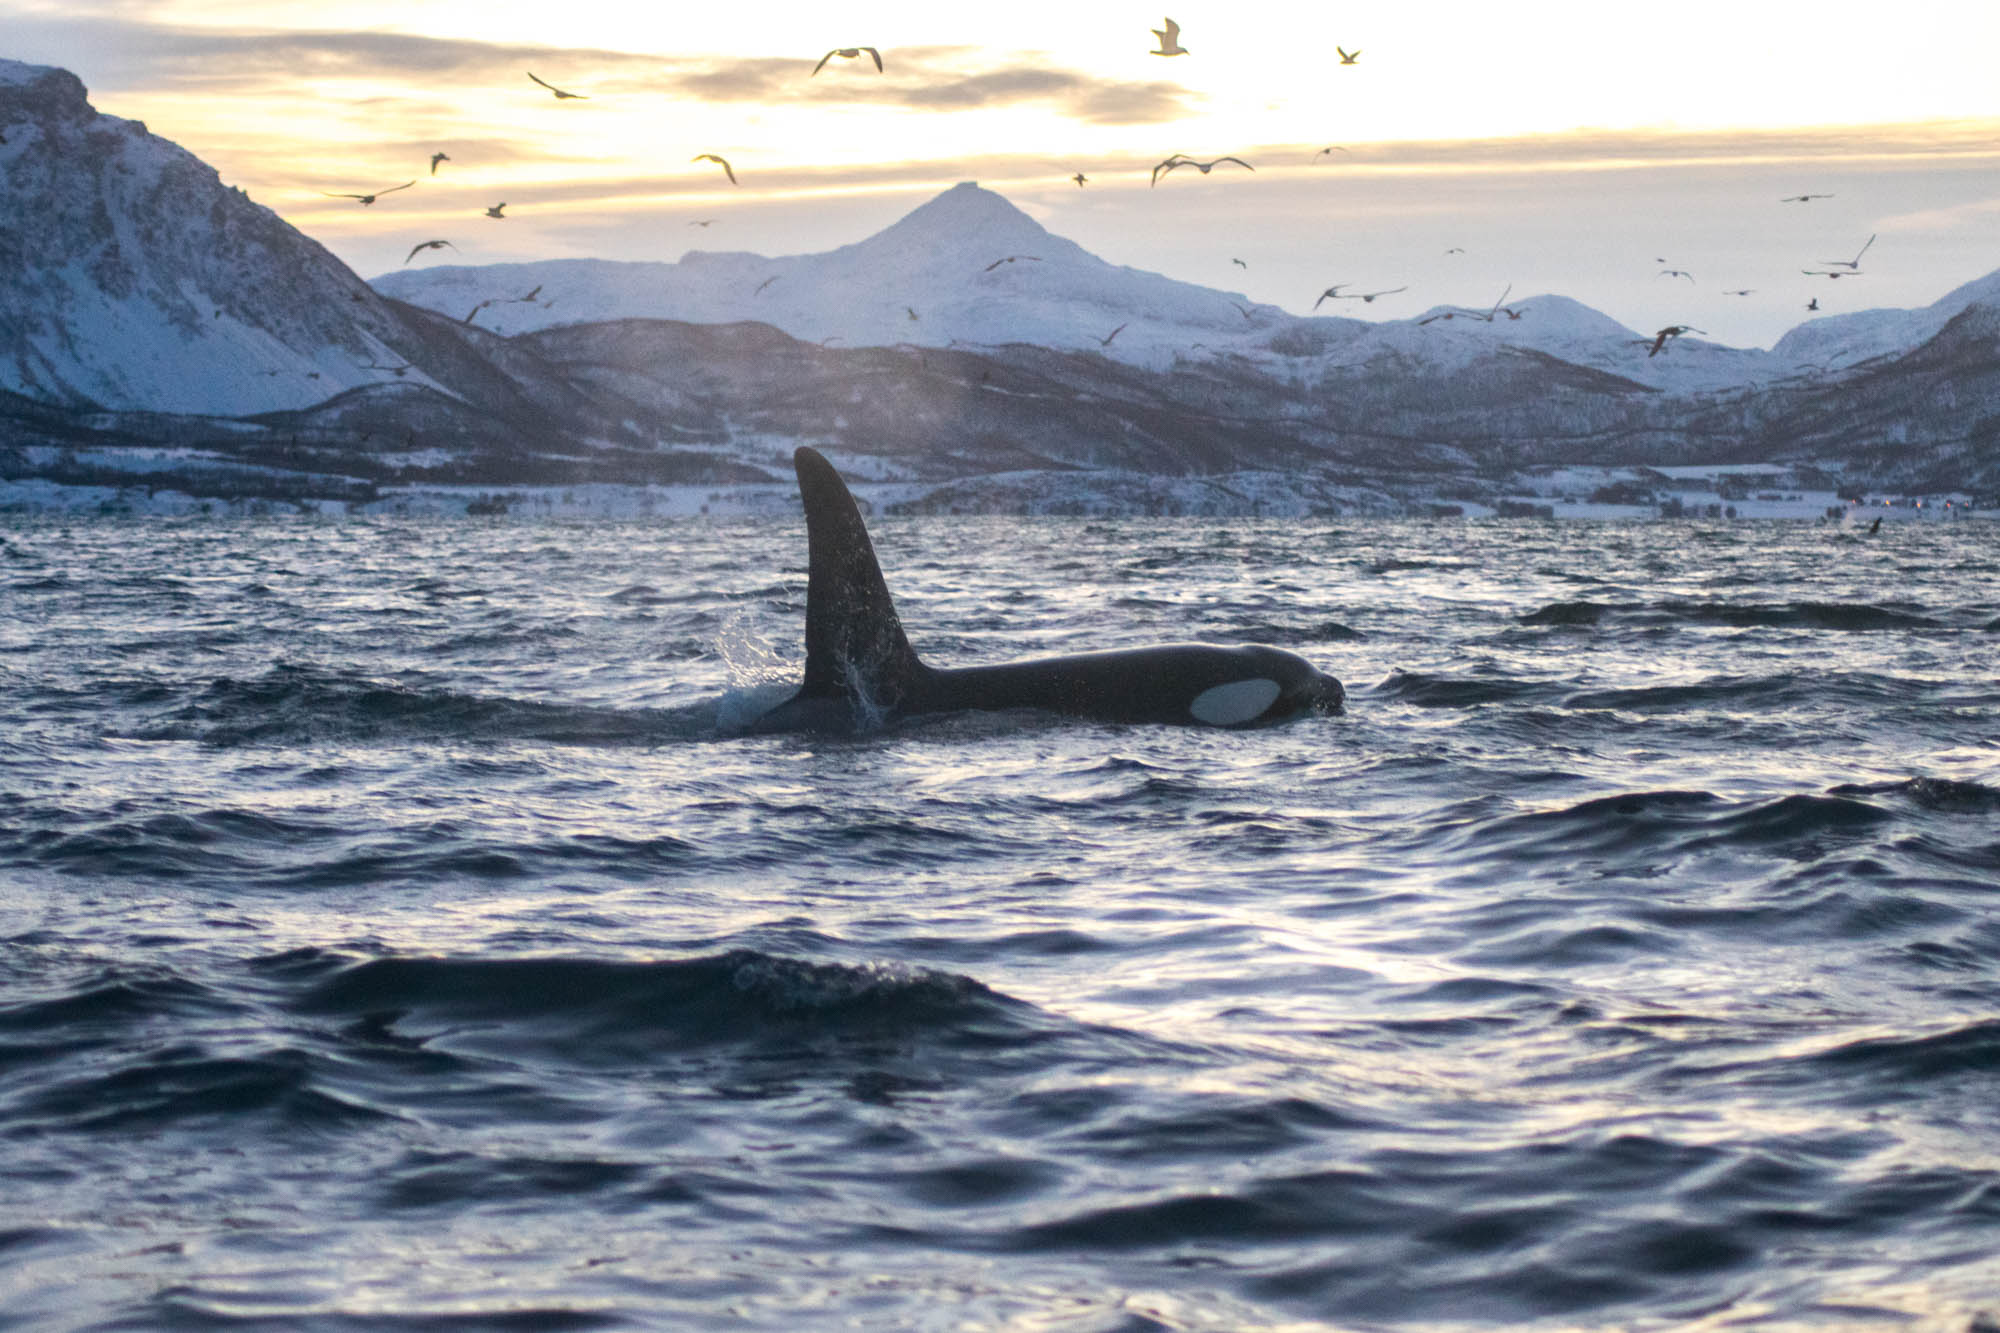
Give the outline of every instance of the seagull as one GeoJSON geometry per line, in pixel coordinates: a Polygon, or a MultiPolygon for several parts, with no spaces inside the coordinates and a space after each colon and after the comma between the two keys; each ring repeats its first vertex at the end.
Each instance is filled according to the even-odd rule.
{"type": "Polygon", "coordinates": [[[538,284],[525,295],[517,298],[509,298],[512,302],[521,303],[533,303],[542,289],[542,285],[538,284]]]}
{"type": "Polygon", "coordinates": [[[721,166],[733,186],[738,184],[731,166],[723,157],[710,153],[704,153],[691,159],[691,161],[711,161],[721,166]]]}
{"type": "Polygon", "coordinates": [[[906,306],[907,319],[912,322],[918,321],[920,317],[913,307],[906,306]]]}
{"type": "Polygon", "coordinates": [[[1820,308],[1817,297],[1812,297],[1804,308],[1809,311],[1818,311],[1820,308]]]}
{"type": "Polygon", "coordinates": [[[1080,171],[1071,178],[1080,189],[1084,186],[1088,179],[1086,175],[1080,171]]]}
{"type": "Polygon", "coordinates": [[[1801,270],[1802,273],[1811,276],[1825,276],[1831,279],[1837,279],[1849,276],[1859,276],[1859,270],[1846,271],[1837,269],[1829,270],[1801,270]]]}
{"type": "Polygon", "coordinates": [[[1345,65],[1355,65],[1361,52],[1359,49],[1351,53],[1337,45],[1336,50],[1340,57],[1340,64],[1345,65]]]}
{"type": "Polygon", "coordinates": [[[1782,198],[1779,202],[1806,202],[1816,199],[1834,197],[1832,193],[1825,193],[1821,194],[1804,194],[1782,198]]]}
{"type": "Polygon", "coordinates": [[[401,185],[369,194],[320,192],[327,197],[340,197],[356,199],[364,206],[372,205],[380,195],[397,191],[413,186],[416,182],[412,180],[401,185]]]}
{"type": "Polygon", "coordinates": [[[437,239],[420,243],[413,247],[405,261],[405,266],[420,252],[427,249],[436,249],[446,247],[457,249],[450,241],[442,239],[437,239]]]}
{"type": "Polygon", "coordinates": [[[440,151],[431,155],[430,162],[430,174],[435,176],[438,165],[442,162],[451,160],[446,153],[440,151]]]}
{"type": "Polygon", "coordinates": [[[1746,296],[1753,293],[1755,289],[1734,289],[1730,290],[1726,290],[1723,294],[1727,295],[1742,296],[1746,296]]]}
{"type": "Polygon", "coordinates": [[[1662,329],[1657,332],[1648,352],[1649,358],[1661,352],[1669,340],[1690,332],[1703,333],[1704,331],[1683,325],[1674,325],[1662,329]]]}
{"type": "Polygon", "coordinates": [[[1107,347],[1128,324],[1122,323],[1116,328],[1100,340],[1100,345],[1107,347]]]}
{"type": "Polygon", "coordinates": [[[715,219],[703,219],[701,220],[690,220],[687,225],[702,227],[706,228],[714,223],[715,219]]]}
{"type": "Polygon", "coordinates": [[[1452,247],[1443,252],[1448,255],[1455,254],[1462,254],[1466,252],[1463,247],[1452,247]]]}
{"type": "Polygon", "coordinates": [[[1852,261],[1820,261],[1829,268],[1838,267],[1858,272],[1860,259],[1876,238],[1876,234],[1872,234],[1868,240],[1852,261]]]}
{"type": "Polygon", "coordinates": [[[1231,262],[1234,264],[1247,270],[1247,263],[1239,258],[1232,258],[1231,262]]]}
{"type": "Polygon", "coordinates": [[[1693,283],[1695,280],[1692,274],[1686,271],[1672,268],[1668,268],[1660,270],[1660,276],[1672,276],[1685,278],[1693,283]]]}
{"type": "Polygon", "coordinates": [[[883,71],[883,63],[878,50],[870,45],[861,47],[837,48],[830,50],[821,59],[812,72],[812,76],[816,76],[829,60],[837,56],[846,59],[856,59],[864,52],[871,56],[879,73],[883,71]]]}
{"type": "Polygon", "coordinates": [[[573,99],[582,100],[590,100],[586,95],[577,94],[560,89],[535,76],[531,70],[526,73],[530,79],[539,85],[551,91],[557,100],[573,99]]]}
{"type": "Polygon", "coordinates": [[[1042,262],[1038,256],[1014,255],[997,260],[987,266],[982,272],[990,272],[1004,264],[1009,264],[1021,260],[1027,260],[1031,262],[1042,262]]]}
{"type": "Polygon", "coordinates": [[[1246,321],[1252,321],[1254,317],[1251,309],[1247,307],[1234,302],[1230,302],[1242,315],[1246,321]]]}
{"type": "Polygon", "coordinates": [[[1331,298],[1338,299],[1340,294],[1340,288],[1349,284],[1335,284],[1324,291],[1315,302],[1312,309],[1316,311],[1324,300],[1331,298]]]}
{"type": "Polygon", "coordinates": [[[753,296],[760,294],[764,289],[777,280],[779,275],[774,275],[766,279],[753,291],[753,296]]]}
{"type": "Polygon", "coordinates": [[[1162,56],[1175,56],[1189,53],[1188,49],[1178,44],[1180,25],[1169,16],[1164,19],[1164,29],[1151,30],[1159,42],[1159,48],[1148,53],[1162,56]]]}
{"type": "Polygon", "coordinates": [[[504,220],[503,211],[507,205],[504,201],[490,207],[485,211],[485,216],[491,218],[499,218],[504,220]]]}
{"type": "Polygon", "coordinates": [[[1155,167],[1153,181],[1156,186],[1159,177],[1180,166],[1194,166],[1205,176],[1216,166],[1224,162],[1231,162],[1254,172],[1254,167],[1241,159],[1231,156],[1220,157],[1205,163],[1177,154],[1155,167]]]}
{"type": "Polygon", "coordinates": [[[1350,150],[1341,146],[1329,146],[1323,148],[1316,153],[1312,160],[1315,164],[1320,157],[1327,157],[1336,152],[1352,154],[1350,150]]]}

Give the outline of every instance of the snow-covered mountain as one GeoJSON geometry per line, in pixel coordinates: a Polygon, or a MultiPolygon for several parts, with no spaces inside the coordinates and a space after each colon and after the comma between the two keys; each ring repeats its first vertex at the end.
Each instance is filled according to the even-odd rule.
{"type": "Polygon", "coordinates": [[[137,122],[95,113],[79,80],[68,71],[0,59],[0,328],[0,389],[75,408],[242,414],[302,406],[394,376],[424,382],[423,335],[334,256],[238,190],[223,186],[214,170],[137,122]]]}
{"type": "Polygon", "coordinates": [[[1790,330],[1774,347],[1773,354],[1812,369],[1828,370],[1857,365],[1872,359],[1905,355],[1936,337],[1952,319],[1976,305],[2000,308],[2000,271],[1960,286],[1929,306],[1918,309],[1878,309],[1824,316],[1790,330]]]}
{"type": "Polygon", "coordinates": [[[403,270],[365,284],[321,247],[138,124],[96,114],[69,73],[0,60],[0,477],[83,488],[172,475],[191,494],[350,500],[388,486],[781,484],[792,445],[812,442],[866,475],[921,486],[1012,473],[1222,477],[1248,470],[1404,495],[1486,485],[1513,466],[1817,462],[1910,486],[2000,488],[2000,273],[1967,285],[1928,309],[1832,317],[1799,328],[1769,352],[1645,334],[1559,295],[1379,322],[1287,311],[1098,259],[974,183],[954,186],[874,237],[819,255],[689,254],[677,263],[564,262],[403,270]]]}
{"type": "Polygon", "coordinates": [[[1106,262],[1044,228],[1001,196],[967,181],[940,194],[872,238],[825,253],[774,258],[739,252],[690,252],[677,262],[567,260],[398,270],[371,280],[378,292],[510,335],[564,325],[641,317],[713,324],[754,319],[805,341],[847,346],[991,347],[1016,344],[1099,353],[1109,359],[1158,371],[1189,360],[1237,358],[1289,374],[1369,368],[1385,373],[1447,373],[1507,350],[1536,353],[1658,389],[1693,393],[1760,384],[1799,373],[1798,361],[1780,353],[1729,348],[1685,336],[1653,356],[1654,338],[1563,296],[1537,296],[1481,311],[1439,307],[1406,320],[1372,322],[1331,315],[1299,317],[1241,296],[1106,262]]]}

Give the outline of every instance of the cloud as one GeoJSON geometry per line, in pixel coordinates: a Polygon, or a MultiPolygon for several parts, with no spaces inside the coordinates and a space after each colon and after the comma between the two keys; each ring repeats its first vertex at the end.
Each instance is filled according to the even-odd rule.
{"type": "Polygon", "coordinates": [[[648,94],[715,103],[867,105],[938,113],[1037,105],[1089,124],[1146,124],[1188,115],[1194,96],[1169,82],[1121,82],[1047,64],[1037,52],[1016,52],[1000,65],[981,48],[944,46],[893,49],[884,53],[886,73],[876,73],[871,61],[833,62],[817,77],[811,73],[819,56],[687,59],[592,48],[561,48],[369,31],[241,32],[88,19],[48,18],[10,25],[10,40],[35,53],[47,52],[91,82],[108,83],[122,91],[212,92],[221,96],[310,80],[408,81],[412,98],[495,84],[522,83],[528,68],[557,84],[599,98],[648,94]]]}

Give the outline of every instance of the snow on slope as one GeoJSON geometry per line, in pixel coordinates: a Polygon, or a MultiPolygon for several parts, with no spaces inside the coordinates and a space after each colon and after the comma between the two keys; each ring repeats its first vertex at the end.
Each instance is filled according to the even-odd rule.
{"type": "Polygon", "coordinates": [[[1772,351],[1802,365],[1835,370],[1877,357],[1899,355],[1930,341],[1952,319],[1974,304],[2000,306],[2000,271],[1960,286],[1929,306],[1914,310],[1878,309],[1824,316],[1794,328],[1780,339],[1772,351]]]}
{"type": "Polygon", "coordinates": [[[772,258],[738,252],[691,252],[678,262],[562,261],[399,270],[371,280],[386,295],[463,319],[482,301],[497,301],[473,317],[483,327],[510,334],[562,324],[639,317],[711,323],[751,320],[768,323],[801,340],[856,346],[1030,343],[1055,348],[1094,350],[1136,364],[1164,365],[1194,342],[1248,346],[1259,328],[1289,317],[1273,306],[1251,306],[1246,299],[1103,261],[1043,228],[998,194],[962,182],[870,238],[823,254],[772,258]]]}
{"type": "Polygon", "coordinates": [[[404,359],[389,349],[398,324],[389,307],[330,253],[219,180],[212,168],[136,123],[95,113],[79,80],[65,70],[0,61],[0,275],[0,386],[36,400],[76,407],[240,415],[317,403],[346,388],[377,382],[404,359]]]}
{"type": "Polygon", "coordinates": [[[372,279],[378,291],[509,335],[564,324],[637,317],[713,323],[756,319],[799,339],[853,346],[1023,343],[1100,353],[1114,360],[1161,370],[1182,359],[1237,358],[1269,371],[1370,369],[1401,373],[1443,373],[1507,347],[1533,351],[1666,390],[1695,391],[1758,383],[1796,372],[1791,359],[1764,351],[1724,348],[1690,336],[1649,357],[1652,339],[1568,298],[1547,295],[1510,303],[1490,320],[1441,307],[1415,319],[1373,322],[1329,315],[1299,317],[1247,298],[1108,263],[1048,231],[999,195],[968,182],[954,186],[873,237],[826,253],[774,258],[745,253],[690,252],[677,263],[579,260],[401,270],[372,279]]]}

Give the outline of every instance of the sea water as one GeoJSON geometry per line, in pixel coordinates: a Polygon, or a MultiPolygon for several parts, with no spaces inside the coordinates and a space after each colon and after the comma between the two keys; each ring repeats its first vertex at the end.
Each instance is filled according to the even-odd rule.
{"type": "Polygon", "coordinates": [[[806,551],[797,520],[606,524],[65,519],[0,527],[0,1329],[1159,1329],[1737,1326],[1990,1327],[2000,1296],[2000,526],[1978,522],[1861,530],[1829,524],[879,519],[876,542],[918,651],[947,665],[1174,640],[1275,642],[1345,680],[1349,711],[1249,733],[1092,724],[1033,714],[932,717],[853,737],[743,736],[731,728],[798,678],[806,551]]]}

